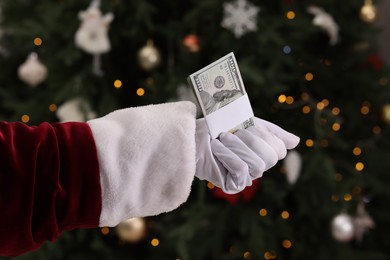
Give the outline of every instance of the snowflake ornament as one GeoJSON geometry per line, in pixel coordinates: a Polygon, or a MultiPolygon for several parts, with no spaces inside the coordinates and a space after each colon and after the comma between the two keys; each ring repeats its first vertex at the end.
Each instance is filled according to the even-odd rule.
{"type": "Polygon", "coordinates": [[[232,3],[224,3],[223,7],[224,9],[224,17],[222,22],[222,26],[231,30],[237,39],[243,35],[248,32],[257,30],[257,15],[260,10],[260,8],[250,3],[245,0],[237,0],[232,3]]]}

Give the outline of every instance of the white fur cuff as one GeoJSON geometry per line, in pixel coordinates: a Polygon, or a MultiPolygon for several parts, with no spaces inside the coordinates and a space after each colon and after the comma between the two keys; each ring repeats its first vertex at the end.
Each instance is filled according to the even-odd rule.
{"type": "Polygon", "coordinates": [[[104,117],[88,121],[96,143],[99,161],[102,192],[102,209],[100,219],[100,226],[114,226],[127,218],[154,215],[175,209],[187,200],[195,172],[195,129],[196,125],[195,118],[195,105],[190,102],[177,102],[124,109],[113,112],[104,117]]]}

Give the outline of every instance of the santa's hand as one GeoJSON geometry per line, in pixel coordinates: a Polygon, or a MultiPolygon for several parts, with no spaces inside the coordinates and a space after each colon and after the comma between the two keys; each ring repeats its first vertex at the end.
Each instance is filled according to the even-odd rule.
{"type": "Polygon", "coordinates": [[[197,150],[197,165],[196,176],[200,179],[204,179],[209,181],[221,188],[226,193],[237,193],[243,190],[246,186],[250,186],[253,180],[263,176],[263,172],[274,166],[278,160],[282,159],[286,156],[287,150],[295,147],[300,142],[298,137],[267,121],[255,117],[255,126],[249,128],[244,130],[240,130],[233,134],[226,132],[221,134],[218,139],[210,140],[207,127],[204,119],[197,120],[196,138],[197,150]]]}

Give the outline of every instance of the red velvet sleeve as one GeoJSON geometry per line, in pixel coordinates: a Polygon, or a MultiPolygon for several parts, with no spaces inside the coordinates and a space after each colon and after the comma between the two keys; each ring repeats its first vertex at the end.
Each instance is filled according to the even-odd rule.
{"type": "Polygon", "coordinates": [[[36,249],[46,240],[52,241],[56,240],[62,231],[77,228],[89,228],[98,226],[101,208],[101,192],[98,162],[96,148],[91,130],[87,123],[60,123],[52,125],[47,123],[31,127],[21,123],[12,123],[0,122],[0,256],[15,256],[36,249]]]}

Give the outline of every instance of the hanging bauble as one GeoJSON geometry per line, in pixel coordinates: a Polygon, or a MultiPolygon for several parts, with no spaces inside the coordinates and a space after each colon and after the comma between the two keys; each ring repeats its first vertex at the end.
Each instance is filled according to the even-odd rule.
{"type": "Polygon", "coordinates": [[[90,5],[88,9],[79,13],[79,19],[81,20],[81,24],[75,35],[75,44],[80,48],[86,52],[94,56],[93,67],[93,72],[97,75],[102,75],[100,60],[100,55],[107,52],[111,49],[110,41],[108,35],[109,24],[111,23],[115,16],[110,12],[103,16],[99,8],[100,6],[100,0],[93,0],[90,5]]]}
{"type": "Polygon", "coordinates": [[[183,44],[189,52],[193,52],[194,53],[199,52],[200,48],[200,42],[199,37],[195,34],[187,34],[183,39],[183,44]]]}
{"type": "Polygon", "coordinates": [[[141,68],[147,71],[153,70],[159,66],[161,62],[161,55],[159,50],[155,47],[153,42],[152,40],[148,40],[146,45],[139,50],[138,55],[138,62],[141,68]]]}
{"type": "Polygon", "coordinates": [[[247,33],[257,31],[257,18],[261,8],[254,5],[246,0],[236,0],[233,2],[227,2],[223,4],[224,14],[223,19],[221,23],[222,27],[226,28],[232,31],[236,38],[240,38],[247,33]]]}
{"type": "Polygon", "coordinates": [[[118,236],[120,237],[120,239],[126,242],[138,242],[144,238],[146,234],[146,224],[144,219],[143,218],[135,217],[137,218],[132,218],[122,222],[116,228],[118,236]]]}
{"type": "Polygon", "coordinates": [[[287,181],[291,184],[295,184],[301,173],[302,161],[301,155],[295,150],[290,150],[292,151],[289,151],[286,157],[283,161],[283,162],[286,172],[287,181]]]}
{"type": "Polygon", "coordinates": [[[233,205],[237,203],[240,199],[244,202],[248,202],[251,201],[256,194],[260,186],[260,181],[261,180],[257,179],[253,181],[251,186],[247,187],[242,191],[238,193],[234,194],[228,194],[224,193],[222,189],[217,187],[213,187],[211,191],[214,197],[226,200],[229,203],[233,205]]]}
{"type": "Polygon", "coordinates": [[[35,53],[31,53],[23,64],[22,63],[18,69],[18,74],[19,78],[30,86],[32,87],[36,87],[37,86],[45,80],[47,76],[47,69],[45,65],[40,62],[37,54],[35,53]]]}
{"type": "Polygon", "coordinates": [[[390,104],[385,104],[382,108],[382,120],[388,125],[390,125],[390,104]]]}
{"type": "Polygon", "coordinates": [[[73,99],[68,101],[63,104],[57,109],[56,114],[56,115],[60,122],[84,122],[91,119],[96,118],[97,114],[93,111],[92,111],[90,106],[84,99],[80,98],[75,98],[73,99]]]}
{"type": "Polygon", "coordinates": [[[343,213],[336,215],[333,219],[331,225],[331,232],[333,236],[337,241],[342,242],[348,242],[352,240],[353,240],[355,232],[354,226],[354,222],[353,218],[349,215],[345,213],[343,213]]]}
{"type": "Polygon", "coordinates": [[[360,17],[364,22],[368,23],[372,23],[376,21],[377,15],[377,9],[375,5],[373,4],[372,0],[365,0],[364,4],[360,10],[360,17]]]}
{"type": "Polygon", "coordinates": [[[81,24],[75,35],[75,42],[78,47],[82,49],[86,52],[90,54],[102,54],[108,52],[111,48],[111,47],[108,35],[108,31],[109,25],[112,21],[114,17],[112,13],[108,13],[103,16],[99,8],[100,4],[100,1],[93,0],[88,9],[79,13],[79,19],[81,20],[81,24]]]}
{"type": "Polygon", "coordinates": [[[370,229],[374,228],[375,227],[375,223],[371,217],[366,210],[364,202],[360,202],[358,205],[357,209],[357,213],[354,219],[355,233],[355,238],[358,243],[360,243],[363,241],[363,237],[366,232],[370,229]]]}

